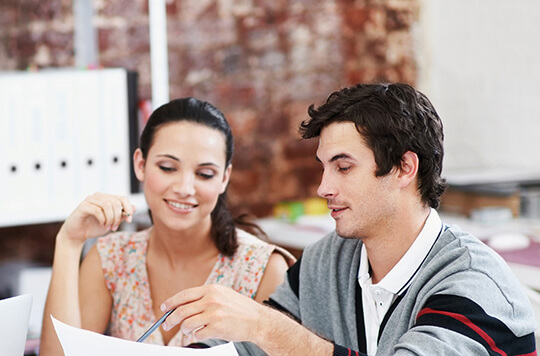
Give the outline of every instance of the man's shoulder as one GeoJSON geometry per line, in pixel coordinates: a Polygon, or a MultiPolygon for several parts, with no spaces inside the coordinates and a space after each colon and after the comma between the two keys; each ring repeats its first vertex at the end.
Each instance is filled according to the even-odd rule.
{"type": "Polygon", "coordinates": [[[491,248],[482,241],[472,234],[466,231],[461,230],[458,226],[449,226],[441,235],[435,244],[434,248],[439,258],[447,258],[452,260],[456,260],[456,255],[461,255],[463,258],[461,262],[465,262],[473,268],[477,267],[481,269],[492,264],[505,264],[503,259],[491,248]]]}
{"type": "Polygon", "coordinates": [[[333,231],[315,243],[306,247],[302,253],[301,264],[301,269],[306,272],[309,271],[309,274],[317,274],[317,271],[323,269],[326,274],[329,269],[342,270],[349,270],[351,265],[358,264],[362,243],[361,239],[348,239],[340,237],[335,231],[333,231]]]}
{"type": "Polygon", "coordinates": [[[348,238],[344,238],[338,235],[335,230],[326,235],[322,238],[316,242],[312,244],[307,246],[304,250],[304,254],[314,254],[312,255],[326,254],[340,250],[355,251],[359,246],[360,248],[362,243],[360,239],[348,238]]]}
{"type": "Polygon", "coordinates": [[[491,248],[478,238],[456,226],[451,226],[438,238],[426,261],[426,266],[436,271],[442,276],[440,272],[444,270],[451,274],[455,278],[466,278],[468,276],[478,282],[478,277],[483,276],[497,287],[502,284],[514,283],[515,278],[504,259],[491,248]]]}

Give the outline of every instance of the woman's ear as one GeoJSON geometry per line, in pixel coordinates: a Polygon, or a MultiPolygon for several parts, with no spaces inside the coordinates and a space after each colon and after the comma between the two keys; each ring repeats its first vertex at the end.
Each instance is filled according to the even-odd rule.
{"type": "Polygon", "coordinates": [[[221,194],[224,193],[228,185],[230,178],[232,170],[232,164],[228,164],[230,165],[227,167],[223,176],[222,185],[221,194]]]}
{"type": "Polygon", "coordinates": [[[144,182],[145,172],[145,161],[143,157],[142,151],[138,148],[137,148],[134,153],[133,157],[134,165],[134,171],[137,178],[140,182],[144,182]]]}
{"type": "Polygon", "coordinates": [[[419,160],[417,154],[411,151],[406,151],[402,157],[401,162],[401,166],[399,171],[398,178],[399,187],[403,188],[407,186],[411,183],[410,182],[414,181],[417,175],[419,166],[419,160]]]}

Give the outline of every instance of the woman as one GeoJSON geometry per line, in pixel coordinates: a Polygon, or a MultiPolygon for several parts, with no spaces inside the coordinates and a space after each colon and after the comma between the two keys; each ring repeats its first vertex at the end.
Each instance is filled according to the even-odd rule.
{"type": "MultiPolygon", "coordinates": [[[[57,235],[51,283],[45,308],[40,356],[56,355],[61,352],[49,315],[74,326],[102,333],[108,329],[112,336],[135,340],[161,315],[160,306],[164,300],[184,289],[205,284],[222,284],[259,301],[265,300],[282,281],[284,273],[294,259],[288,252],[260,240],[240,228],[253,231],[256,225],[232,217],[226,206],[226,190],[232,170],[233,138],[229,125],[221,112],[208,103],[192,98],[174,100],[158,108],[150,117],[141,135],[140,146],[134,153],[134,167],[137,178],[141,181],[153,224],[150,228],[136,233],[116,232],[99,238],[79,267],[79,259],[85,240],[117,230],[122,221],[129,221],[136,208],[124,197],[97,193],[84,200],[67,219],[57,235]]],[[[172,330],[155,332],[145,341],[163,345],[186,346],[195,340],[189,335],[182,335],[178,326],[172,330]]]]}

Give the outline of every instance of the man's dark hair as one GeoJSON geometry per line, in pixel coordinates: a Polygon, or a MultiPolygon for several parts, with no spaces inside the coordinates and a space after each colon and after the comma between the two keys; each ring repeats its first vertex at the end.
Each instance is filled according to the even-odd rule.
{"type": "Polygon", "coordinates": [[[445,179],[441,177],[442,168],[444,135],[442,122],[433,106],[426,96],[409,85],[399,83],[397,84],[359,84],[333,92],[323,104],[316,108],[313,104],[308,108],[309,119],[301,123],[299,131],[304,139],[318,137],[322,129],[334,122],[353,122],[369,148],[373,151],[377,168],[375,173],[377,177],[385,176],[395,167],[400,168],[403,155],[408,151],[416,153],[419,159],[418,188],[423,202],[433,208],[438,208],[441,196],[447,186],[445,179]]]}

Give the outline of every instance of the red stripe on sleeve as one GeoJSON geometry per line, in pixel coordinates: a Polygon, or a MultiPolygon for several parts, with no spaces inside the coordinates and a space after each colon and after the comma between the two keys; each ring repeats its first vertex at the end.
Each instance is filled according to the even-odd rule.
{"type": "MultiPolygon", "coordinates": [[[[469,319],[463,315],[455,313],[443,311],[436,310],[429,308],[425,308],[418,313],[417,318],[421,317],[423,315],[432,313],[435,314],[440,314],[448,316],[453,318],[463,323],[469,327],[477,333],[480,337],[486,341],[493,351],[498,353],[502,356],[508,356],[505,352],[497,347],[493,339],[483,330],[475,324],[469,319]]],[[[535,353],[530,355],[535,355],[535,353]]]]}

